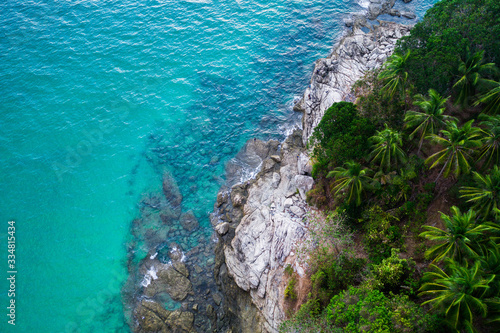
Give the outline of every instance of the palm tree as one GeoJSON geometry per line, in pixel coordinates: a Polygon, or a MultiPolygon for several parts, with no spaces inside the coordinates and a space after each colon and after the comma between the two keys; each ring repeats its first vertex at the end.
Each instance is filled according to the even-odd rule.
{"type": "Polygon", "coordinates": [[[407,61],[410,55],[410,50],[404,55],[394,54],[386,61],[382,70],[378,75],[378,79],[382,80],[385,83],[382,89],[388,96],[392,99],[396,91],[401,91],[406,104],[406,86],[408,78],[408,72],[405,71],[406,67],[407,61]]]}
{"type": "Polygon", "coordinates": [[[441,96],[433,88],[428,90],[429,99],[420,94],[415,96],[415,100],[414,105],[418,105],[423,112],[413,111],[408,111],[405,116],[406,128],[414,128],[413,132],[409,135],[411,139],[415,134],[420,133],[420,138],[417,156],[420,151],[424,138],[430,134],[436,134],[438,130],[445,126],[445,121],[457,120],[454,117],[443,114],[445,110],[444,106],[449,97],[445,98],[441,96]]]}
{"type": "Polygon", "coordinates": [[[470,165],[468,159],[471,151],[475,148],[479,147],[481,143],[479,139],[479,129],[472,127],[473,119],[459,128],[456,122],[452,121],[447,122],[447,126],[446,130],[441,130],[442,137],[435,134],[432,134],[427,137],[444,148],[426,159],[425,164],[431,164],[430,168],[434,168],[438,165],[443,165],[442,169],[438,175],[436,181],[437,181],[443,173],[446,178],[452,171],[457,177],[461,174],[467,174],[470,170],[470,165]]]}
{"type": "Polygon", "coordinates": [[[372,180],[370,176],[372,172],[370,169],[364,168],[357,162],[349,161],[351,162],[346,162],[346,168],[340,167],[335,168],[334,170],[328,173],[327,177],[332,177],[336,178],[333,189],[331,190],[337,194],[342,191],[347,192],[347,201],[350,205],[353,201],[358,207],[361,203],[362,195],[366,188],[370,188],[372,180]]]}
{"type": "Polygon", "coordinates": [[[481,252],[481,246],[480,241],[484,239],[483,232],[495,231],[499,229],[490,223],[477,224],[475,223],[477,216],[476,212],[472,209],[463,214],[460,211],[456,206],[451,207],[452,216],[441,213],[441,218],[445,224],[446,230],[442,230],[432,226],[423,226],[427,230],[419,235],[438,243],[426,251],[426,255],[435,258],[433,261],[440,261],[446,257],[449,257],[460,262],[464,262],[466,258],[473,258],[478,257],[481,252]]]}
{"type": "Polygon", "coordinates": [[[488,80],[488,83],[493,87],[483,94],[478,97],[478,101],[474,105],[482,103],[486,104],[485,108],[484,108],[483,112],[493,114],[498,114],[500,111],[500,82],[488,80]]]}
{"type": "Polygon", "coordinates": [[[483,64],[483,59],[484,51],[479,51],[470,56],[469,50],[467,50],[466,61],[461,60],[458,69],[461,75],[460,79],[452,87],[458,89],[458,94],[455,103],[465,107],[469,106],[469,101],[475,94],[477,88],[483,86],[488,83],[486,79],[481,78],[481,74],[486,72],[495,70],[495,65],[492,63],[483,64]]]}
{"type": "Polygon", "coordinates": [[[373,150],[370,157],[374,163],[379,163],[380,170],[388,172],[393,164],[398,165],[398,163],[406,163],[406,153],[402,149],[402,136],[400,132],[390,129],[386,124],[384,130],[380,131],[370,138],[370,141],[374,143],[373,150]]]}
{"type": "Polygon", "coordinates": [[[490,289],[487,295],[492,295],[494,296],[499,295],[500,289],[500,247],[496,244],[494,242],[490,242],[487,250],[484,255],[479,258],[481,264],[481,268],[483,272],[486,276],[495,276],[492,282],[490,285],[490,289]]]}
{"type": "Polygon", "coordinates": [[[483,121],[480,124],[483,128],[479,134],[481,135],[481,139],[483,144],[481,148],[478,160],[483,162],[483,168],[488,168],[495,164],[500,164],[500,115],[494,116],[489,116],[484,114],[480,114],[479,119],[483,121]]]}
{"type": "Polygon", "coordinates": [[[451,327],[457,330],[464,328],[474,331],[472,325],[476,313],[484,317],[488,314],[488,308],[483,299],[493,278],[483,278],[481,274],[479,262],[476,261],[470,269],[466,266],[462,266],[452,260],[447,260],[447,268],[448,274],[436,265],[430,264],[431,271],[425,273],[423,278],[425,282],[420,289],[422,291],[418,296],[428,295],[433,297],[421,304],[432,304],[434,309],[440,309],[443,311],[447,321],[451,327]]]}
{"type": "Polygon", "coordinates": [[[485,218],[491,214],[496,215],[496,213],[500,208],[500,169],[496,164],[488,175],[482,175],[477,172],[473,172],[474,186],[465,186],[460,188],[461,198],[467,199],[468,202],[473,204],[473,208],[485,218]]]}

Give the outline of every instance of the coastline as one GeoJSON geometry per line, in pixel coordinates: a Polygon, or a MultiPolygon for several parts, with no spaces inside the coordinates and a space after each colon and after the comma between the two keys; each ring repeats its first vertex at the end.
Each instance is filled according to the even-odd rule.
{"type": "MultiPolygon", "coordinates": [[[[351,86],[369,70],[379,67],[393,51],[397,40],[410,32],[411,26],[379,20],[379,25],[369,26],[364,19],[352,22],[352,31],[344,35],[327,57],[316,61],[309,86],[301,99],[294,107],[294,111],[302,113],[302,129],[297,129],[282,142],[272,140],[265,142],[250,139],[242,150],[252,152],[262,160],[259,172],[250,180],[219,191],[212,218],[212,223],[218,235],[214,275],[224,297],[224,311],[232,331],[243,332],[278,332],[279,325],[286,317],[284,266],[290,264],[305,283],[307,279],[306,268],[301,265],[294,253],[294,245],[301,239],[307,236],[306,214],[311,208],[307,205],[305,193],[312,188],[314,181],[311,175],[311,164],[306,147],[307,141],[327,108],[335,102],[353,99],[350,94],[351,86]]],[[[299,299],[307,296],[298,294],[299,299]]]]}

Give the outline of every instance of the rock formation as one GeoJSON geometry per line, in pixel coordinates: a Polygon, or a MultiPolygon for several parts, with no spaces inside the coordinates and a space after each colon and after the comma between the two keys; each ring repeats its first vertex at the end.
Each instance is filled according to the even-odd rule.
{"type": "MultiPolygon", "coordinates": [[[[285,317],[283,302],[283,288],[278,287],[282,285],[283,277],[282,266],[292,250],[296,241],[302,238],[306,230],[303,219],[306,213],[305,193],[312,188],[313,180],[309,175],[299,174],[299,170],[307,170],[307,160],[299,157],[304,156],[305,148],[302,141],[302,132],[297,130],[279,147],[275,141],[269,142],[268,156],[262,161],[262,168],[256,178],[244,183],[233,186],[230,195],[220,193],[217,204],[217,213],[212,220],[221,238],[221,250],[225,259],[221,274],[228,274],[236,283],[238,287],[249,293],[252,303],[259,309],[260,313],[251,312],[247,313],[247,323],[234,328],[239,332],[273,332],[277,330],[277,326],[285,317]]],[[[247,150],[264,142],[252,140],[247,143],[247,150]]],[[[226,293],[226,302],[231,302],[231,296],[226,293]]]]}
{"type": "Polygon", "coordinates": [[[351,86],[369,70],[380,66],[394,50],[396,41],[403,36],[408,34],[411,27],[391,22],[380,22],[379,26],[373,26],[371,31],[367,33],[355,26],[352,33],[340,41],[329,57],[317,60],[310,83],[301,101],[295,105],[294,110],[304,112],[302,123],[303,127],[303,138],[306,142],[321,119],[326,109],[336,102],[352,99],[351,93],[351,86]]]}
{"type": "Polygon", "coordinates": [[[297,130],[281,144],[272,140],[266,143],[259,140],[250,140],[243,150],[247,154],[254,155],[253,160],[260,160],[260,171],[253,179],[220,191],[211,221],[220,237],[216,250],[215,275],[218,283],[226,297],[225,312],[229,317],[233,331],[242,332],[277,332],[279,325],[285,318],[284,290],[286,283],[283,270],[285,261],[292,263],[295,271],[300,275],[304,275],[304,269],[293,258],[294,245],[307,234],[307,226],[304,218],[309,208],[305,201],[305,193],[312,188],[314,180],[310,177],[311,164],[304,144],[323,115],[326,109],[336,102],[350,99],[351,85],[369,70],[381,65],[392,52],[397,39],[409,32],[410,27],[388,22],[382,22],[366,33],[353,23],[353,33],[342,39],[329,57],[317,61],[310,84],[301,100],[293,109],[303,112],[303,131],[297,130]]]}

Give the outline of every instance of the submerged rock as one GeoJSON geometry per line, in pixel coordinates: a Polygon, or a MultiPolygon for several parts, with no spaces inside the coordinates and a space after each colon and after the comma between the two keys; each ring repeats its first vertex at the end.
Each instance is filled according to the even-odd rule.
{"type": "Polygon", "coordinates": [[[179,188],[175,180],[169,173],[165,173],[163,177],[162,188],[163,186],[163,192],[168,202],[175,208],[180,207],[183,198],[179,188]]]}
{"type": "Polygon", "coordinates": [[[142,300],[141,304],[135,309],[136,327],[136,332],[147,333],[145,332],[151,333],[155,332],[168,333],[174,332],[183,333],[192,332],[194,319],[194,314],[190,312],[181,310],[169,311],[165,309],[157,302],[149,300],[142,300]]]}
{"type": "Polygon", "coordinates": [[[192,211],[188,211],[187,213],[182,214],[180,218],[180,222],[183,228],[188,231],[190,232],[198,228],[199,224],[197,219],[192,211]]]}
{"type": "Polygon", "coordinates": [[[155,262],[153,266],[150,270],[154,272],[148,284],[146,285],[144,294],[149,297],[153,297],[158,294],[164,292],[168,293],[173,300],[180,301],[186,298],[188,294],[193,294],[192,285],[188,278],[189,274],[185,265],[180,262],[175,263],[172,265],[161,264],[160,262],[155,262]]]}

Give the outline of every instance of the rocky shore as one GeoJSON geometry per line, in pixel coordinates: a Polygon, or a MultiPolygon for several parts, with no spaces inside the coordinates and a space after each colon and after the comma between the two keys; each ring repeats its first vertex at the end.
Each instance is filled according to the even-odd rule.
{"type": "MultiPolygon", "coordinates": [[[[284,270],[285,264],[290,264],[300,277],[306,275],[305,268],[295,259],[294,246],[308,234],[306,215],[309,210],[305,193],[312,188],[314,182],[311,176],[311,164],[306,147],[307,141],[327,108],[335,102],[352,99],[351,86],[369,70],[381,66],[394,49],[396,41],[410,31],[411,27],[391,22],[380,22],[376,25],[369,25],[365,18],[354,18],[352,22],[345,22],[353,28],[336,46],[329,56],[316,62],[310,84],[301,100],[295,105],[294,110],[303,113],[302,130],[297,129],[283,143],[272,141],[249,140],[243,150],[247,158],[261,161],[259,172],[252,180],[220,190],[211,220],[219,238],[216,248],[215,269],[214,275],[218,285],[225,297],[224,312],[233,332],[277,332],[279,325],[286,317],[286,306],[284,296],[286,281],[284,270]]],[[[371,5],[381,6],[384,12],[389,13],[395,1],[375,1],[371,5]]]]}

